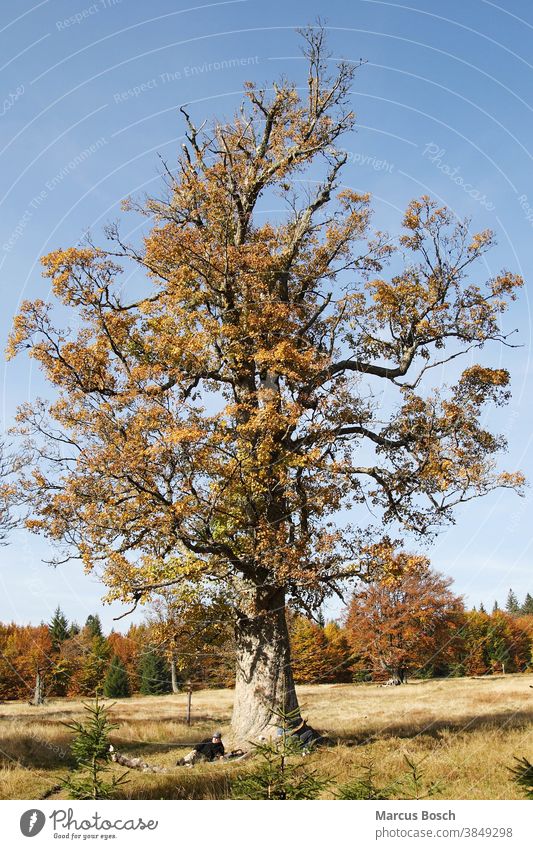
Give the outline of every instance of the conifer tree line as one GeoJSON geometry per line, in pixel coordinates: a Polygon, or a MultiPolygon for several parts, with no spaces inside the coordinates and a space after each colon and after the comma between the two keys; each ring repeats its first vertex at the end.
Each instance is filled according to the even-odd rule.
{"type": "MultiPolygon", "coordinates": [[[[503,610],[496,601],[490,614],[482,605],[466,611],[463,600],[451,591],[451,581],[432,571],[422,557],[409,570],[402,563],[402,577],[396,581],[390,576],[361,586],[352,597],[339,621],[325,622],[322,615],[312,618],[288,611],[288,625],[295,682],[302,684],[344,683],[393,679],[402,684],[409,677],[432,677],[521,672],[533,667],[533,598],[528,592],[522,603],[510,588],[503,610]]],[[[190,611],[197,627],[178,631],[168,605],[162,606],[142,624],[132,624],[124,635],[113,630],[105,635],[98,615],[89,615],[83,627],[69,621],[59,605],[50,621],[37,626],[0,623],[0,698],[32,700],[55,697],[85,697],[100,694],[110,698],[123,698],[134,694],[157,695],[180,691],[191,683],[198,688],[234,686],[234,648],[230,618],[224,618],[224,608],[216,608],[218,619],[207,620],[207,627],[201,628],[201,608],[190,611]]]]}

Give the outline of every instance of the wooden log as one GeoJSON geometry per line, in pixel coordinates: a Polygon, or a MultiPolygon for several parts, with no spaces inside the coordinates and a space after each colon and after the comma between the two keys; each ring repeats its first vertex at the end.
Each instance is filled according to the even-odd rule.
{"type": "Polygon", "coordinates": [[[114,762],[132,769],[137,769],[143,772],[158,773],[169,773],[171,770],[146,763],[140,758],[129,758],[119,752],[111,745],[109,750],[111,754],[111,760],[114,762]]]}

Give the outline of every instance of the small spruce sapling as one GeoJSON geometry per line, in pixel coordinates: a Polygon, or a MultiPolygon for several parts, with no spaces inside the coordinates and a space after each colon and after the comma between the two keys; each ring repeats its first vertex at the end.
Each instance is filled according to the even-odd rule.
{"type": "Polygon", "coordinates": [[[252,744],[255,754],[256,764],[253,770],[236,778],[232,783],[232,795],[234,799],[291,800],[316,799],[331,782],[318,776],[315,770],[310,770],[302,758],[306,751],[296,737],[291,734],[291,729],[300,717],[299,709],[287,712],[280,708],[272,708],[272,715],[278,719],[279,735],[274,739],[252,744]]]}
{"type": "Polygon", "coordinates": [[[533,800],[533,764],[529,762],[526,757],[519,758],[515,756],[516,765],[509,768],[509,770],[513,776],[512,780],[517,784],[525,797],[533,800]]]}
{"type": "Polygon", "coordinates": [[[381,786],[376,782],[374,760],[369,760],[362,768],[362,774],[351,781],[339,786],[336,795],[336,799],[347,800],[372,800],[405,799],[418,800],[434,796],[440,789],[438,783],[434,782],[427,784],[419,765],[411,761],[408,757],[403,756],[408,766],[403,776],[387,784],[381,786]]]}
{"type": "Polygon", "coordinates": [[[381,786],[376,782],[374,761],[370,760],[362,766],[362,773],[352,780],[339,786],[335,795],[337,799],[344,800],[387,800],[393,798],[398,786],[398,782],[394,782],[381,786]]]}
{"type": "Polygon", "coordinates": [[[110,781],[106,780],[106,774],[110,768],[109,764],[111,760],[110,749],[109,732],[119,726],[109,720],[108,711],[113,705],[103,706],[96,695],[94,703],[82,703],[88,715],[85,723],[77,721],[62,724],[77,733],[71,745],[71,752],[76,762],[77,768],[75,772],[62,780],[62,786],[69,792],[69,799],[111,799],[118,787],[127,782],[126,773],[112,776],[110,781]]]}

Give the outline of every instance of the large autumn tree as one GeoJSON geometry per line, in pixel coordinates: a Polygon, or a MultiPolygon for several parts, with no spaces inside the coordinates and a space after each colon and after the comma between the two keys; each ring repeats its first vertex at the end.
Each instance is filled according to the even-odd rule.
{"type": "Polygon", "coordinates": [[[392,522],[425,536],[452,519],[453,506],[499,487],[517,487],[520,477],[495,471],[494,456],[505,444],[483,426],[485,404],[501,404],[508,398],[508,371],[473,363],[473,352],[492,340],[506,342],[499,319],[522,280],[507,270],[482,283],[475,265],[493,243],[490,231],[472,234],[468,225],[426,197],[409,203],[398,248],[385,234],[370,232],[370,199],[343,184],[343,137],[356,126],[350,103],[355,66],[346,62],[331,66],[321,28],[303,32],[306,67],[304,87],[282,80],[266,88],[247,82],[243,106],[230,121],[198,122],[183,108],[186,136],[175,166],[167,167],[163,196],[127,205],[146,215],[150,230],[141,245],[126,244],[116,226],[109,227],[110,246],[58,249],[42,259],[55,299],[78,317],[68,330],[55,325],[52,305],[40,300],[24,303],[15,321],[9,353],[28,347],[57,393],[56,400],[22,405],[18,418],[29,440],[20,483],[22,494],[32,505],[29,527],[65,544],[110,586],[110,597],[141,602],[158,588],[189,580],[213,581],[226,587],[235,616],[237,670],[233,726],[236,738],[247,739],[268,725],[272,703],[296,707],[285,613],[287,600],[311,611],[350,577],[380,566],[380,549],[365,508],[370,507],[379,529],[392,522]],[[450,385],[428,390],[432,370],[469,352],[469,366],[450,385]],[[352,527],[338,524],[338,511],[353,505],[352,527]],[[144,288],[137,273],[120,278],[130,266],[147,276],[144,288]],[[381,273],[387,260],[394,264],[390,278],[381,273]],[[379,407],[386,387],[387,405],[379,407]]]}

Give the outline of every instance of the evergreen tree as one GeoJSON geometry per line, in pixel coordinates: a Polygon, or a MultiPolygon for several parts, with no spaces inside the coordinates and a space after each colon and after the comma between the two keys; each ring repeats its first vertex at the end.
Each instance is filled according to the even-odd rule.
{"type": "Polygon", "coordinates": [[[110,799],[119,786],[127,781],[125,772],[119,776],[112,776],[111,782],[106,780],[105,774],[109,769],[111,758],[109,736],[109,732],[118,726],[110,721],[108,714],[109,707],[101,706],[97,696],[93,704],[84,703],[84,707],[89,716],[85,724],[81,722],[62,723],[68,728],[76,732],[76,737],[71,746],[71,751],[77,765],[77,772],[64,778],[62,782],[63,786],[69,793],[69,799],[110,799]]]}
{"type": "Polygon", "coordinates": [[[507,597],[506,606],[506,610],[509,614],[513,615],[517,615],[520,611],[520,606],[516,594],[510,589],[507,597]]]}
{"type": "Polygon", "coordinates": [[[120,658],[114,655],[108,668],[103,688],[104,695],[109,698],[122,698],[129,697],[131,693],[129,680],[126,669],[120,658]]]}
{"type": "Polygon", "coordinates": [[[58,605],[55,611],[53,618],[48,626],[51,637],[54,650],[58,650],[62,642],[69,637],[68,621],[58,605]]]}
{"type": "Polygon", "coordinates": [[[102,637],[103,633],[100,619],[98,615],[94,615],[90,614],[87,618],[85,625],[85,629],[91,637],[102,637]]]}
{"type": "Polygon", "coordinates": [[[339,786],[336,792],[336,798],[342,800],[387,800],[392,798],[397,789],[397,782],[391,782],[385,785],[381,785],[376,782],[375,775],[374,762],[370,759],[367,764],[364,764],[360,775],[346,783],[339,786]]]}
{"type": "Polygon", "coordinates": [[[486,610],[483,604],[484,603],[481,603],[479,608],[479,612],[482,613],[486,613],[486,610]]]}
{"type": "Polygon", "coordinates": [[[529,762],[526,757],[519,758],[515,756],[516,765],[514,767],[510,767],[509,770],[513,775],[513,780],[519,787],[527,799],[533,800],[533,764],[529,762]]]}
{"type": "Polygon", "coordinates": [[[140,665],[140,690],[143,695],[158,695],[165,694],[171,691],[171,684],[168,666],[164,658],[151,648],[141,656],[140,665]]]}
{"type": "Polygon", "coordinates": [[[76,636],[80,633],[81,629],[78,623],[74,622],[72,622],[69,627],[69,633],[68,635],[70,638],[76,636]]]}
{"type": "Polygon", "coordinates": [[[302,748],[299,740],[290,734],[290,730],[295,721],[300,721],[299,711],[286,712],[282,710],[273,709],[272,714],[278,719],[279,737],[266,742],[252,743],[255,754],[253,770],[238,777],[232,782],[232,796],[236,799],[277,800],[305,800],[316,799],[319,795],[331,782],[318,776],[314,770],[310,770],[306,762],[302,760],[302,748]]]}
{"type": "Polygon", "coordinates": [[[507,627],[505,618],[497,614],[492,617],[487,629],[484,648],[487,659],[493,671],[500,669],[503,674],[512,665],[512,635],[507,627]]]}
{"type": "Polygon", "coordinates": [[[493,606],[492,613],[495,613],[499,611],[499,606],[497,601],[495,601],[493,606]]]}
{"type": "Polygon", "coordinates": [[[394,798],[417,800],[431,797],[441,789],[437,782],[428,783],[425,779],[419,765],[410,760],[405,754],[404,757],[408,768],[405,772],[403,778],[399,778],[386,785],[379,786],[375,780],[374,762],[370,760],[364,765],[362,774],[349,782],[339,787],[336,794],[336,798],[342,800],[384,800],[394,798]]]}
{"type": "Polygon", "coordinates": [[[524,615],[533,615],[533,597],[528,592],[525,598],[524,603],[521,608],[521,613],[524,615]]]}

